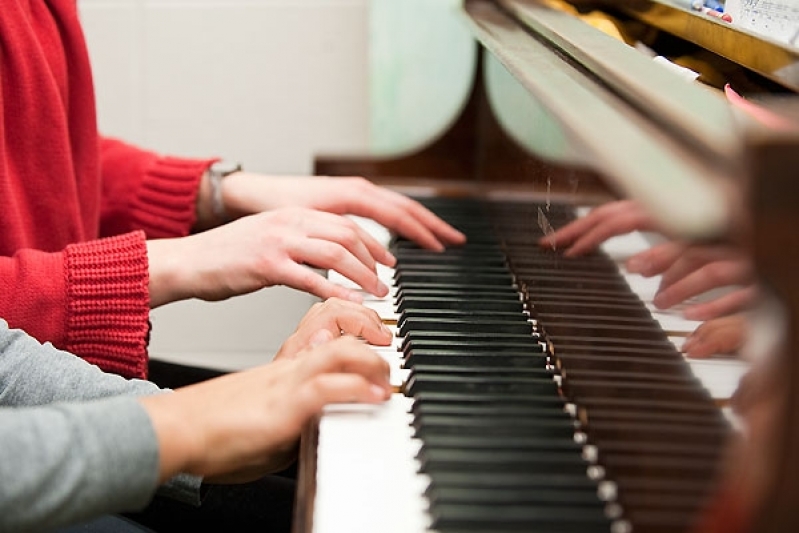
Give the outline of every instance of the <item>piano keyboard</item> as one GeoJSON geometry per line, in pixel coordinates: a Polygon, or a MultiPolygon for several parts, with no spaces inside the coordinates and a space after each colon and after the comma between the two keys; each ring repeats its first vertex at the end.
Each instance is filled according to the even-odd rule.
{"type": "MultiPolygon", "coordinates": [[[[621,276],[607,252],[569,261],[536,247],[536,205],[435,201],[429,206],[469,235],[467,247],[434,255],[401,240],[393,244],[398,267],[379,272],[393,289],[388,299],[367,298],[365,303],[397,329],[393,346],[377,349],[392,365],[392,382],[404,389],[382,406],[330,406],[320,420],[313,527],[315,533],[349,532],[608,531],[674,531],[690,522],[708,490],[728,425],[712,401],[731,392],[741,371],[740,365],[728,365],[726,376],[713,382],[712,397],[673,345],[683,337],[668,338],[663,331],[692,331],[694,324],[681,323],[673,314],[654,315],[669,324],[663,330],[630,287],[638,284],[652,293],[652,283],[621,276]]],[[[557,207],[550,218],[557,228],[573,216],[571,210],[557,207]]],[[[604,248],[618,253],[618,239],[604,248]]],[[[333,273],[330,278],[352,285],[333,273]]],[[[383,228],[371,228],[376,237],[383,228]]]]}

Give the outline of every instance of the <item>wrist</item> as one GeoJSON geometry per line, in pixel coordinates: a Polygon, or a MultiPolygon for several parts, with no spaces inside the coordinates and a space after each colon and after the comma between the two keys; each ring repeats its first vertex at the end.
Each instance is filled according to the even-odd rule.
{"type": "Polygon", "coordinates": [[[228,222],[234,218],[236,218],[229,208],[223,188],[223,183],[227,177],[242,172],[241,163],[219,160],[210,165],[204,173],[201,179],[197,197],[197,203],[196,210],[197,218],[194,229],[200,231],[212,228],[228,222]]]}
{"type": "Polygon", "coordinates": [[[149,276],[148,285],[150,308],[153,309],[170,302],[181,300],[190,297],[185,293],[186,276],[182,274],[181,248],[180,244],[193,237],[186,237],[179,239],[158,239],[146,241],[148,264],[148,272],[149,276]]]}
{"type": "Polygon", "coordinates": [[[164,483],[179,473],[192,471],[192,465],[197,462],[201,446],[197,443],[193,433],[194,429],[186,422],[187,418],[181,409],[181,397],[173,392],[152,396],[140,397],[139,401],[149,416],[158,444],[159,468],[159,483],[164,483]]]}

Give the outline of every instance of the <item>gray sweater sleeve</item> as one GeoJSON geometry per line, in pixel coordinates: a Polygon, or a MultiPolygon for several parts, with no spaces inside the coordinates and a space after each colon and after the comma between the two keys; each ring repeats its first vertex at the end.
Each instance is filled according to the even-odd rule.
{"type": "MultiPolygon", "coordinates": [[[[101,514],[140,509],[148,503],[157,489],[158,465],[158,448],[156,436],[148,415],[135,397],[164,392],[149,381],[126,379],[106,373],[73,355],[57,350],[48,344],[42,345],[18,330],[10,330],[5,322],[0,320],[0,479],[0,530],[37,530],[74,522],[101,514]]],[[[182,475],[175,478],[161,490],[170,496],[198,503],[200,478],[182,475]]]]}

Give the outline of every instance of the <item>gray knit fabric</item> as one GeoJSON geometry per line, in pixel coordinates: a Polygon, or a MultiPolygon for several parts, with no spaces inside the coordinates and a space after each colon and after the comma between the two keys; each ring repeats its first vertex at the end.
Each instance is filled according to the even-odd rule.
{"type": "MultiPolygon", "coordinates": [[[[0,531],[41,531],[108,513],[137,510],[147,505],[157,489],[158,451],[156,436],[147,413],[134,397],[162,393],[161,389],[147,381],[126,379],[106,373],[71,354],[60,351],[48,344],[42,345],[19,330],[10,330],[6,323],[0,319],[0,531]]],[[[181,474],[158,491],[198,505],[200,478],[181,474]]]]}

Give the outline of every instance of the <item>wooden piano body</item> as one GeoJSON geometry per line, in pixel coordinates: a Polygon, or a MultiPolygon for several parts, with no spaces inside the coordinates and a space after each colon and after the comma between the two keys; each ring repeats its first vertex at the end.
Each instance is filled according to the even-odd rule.
{"type": "MultiPolygon", "coordinates": [[[[657,0],[619,2],[612,14],[625,23],[633,37],[645,40],[665,55],[699,55],[710,68],[701,76],[709,85],[687,83],[628,45],[592,28],[553,0],[464,0],[463,14],[477,41],[478,66],[471,93],[461,113],[446,133],[415,153],[397,157],[318,157],[315,170],[318,175],[360,175],[394,187],[432,186],[440,196],[500,200],[509,199],[593,205],[615,197],[632,197],[644,204],[667,232],[681,239],[732,243],[750,250],[763,286],[780,295],[787,319],[785,354],[777,361],[785,383],[775,404],[783,423],[770,428],[768,455],[773,458],[765,487],[758,494],[754,522],[743,530],[764,531],[793,531],[799,522],[792,500],[798,497],[799,418],[799,367],[789,354],[799,354],[794,332],[799,331],[799,288],[795,273],[799,264],[795,211],[799,194],[794,176],[799,162],[799,135],[789,128],[774,130],[728,104],[717,85],[727,82],[779,112],[796,114],[799,86],[799,52],[657,0]],[[501,106],[508,93],[519,106],[519,94],[526,95],[539,112],[543,108],[567,144],[541,147],[540,138],[530,139],[528,126],[501,106]]],[[[316,424],[303,435],[295,531],[312,533],[316,476],[316,424]]],[[[616,521],[619,532],[631,524],[616,521]]]]}

